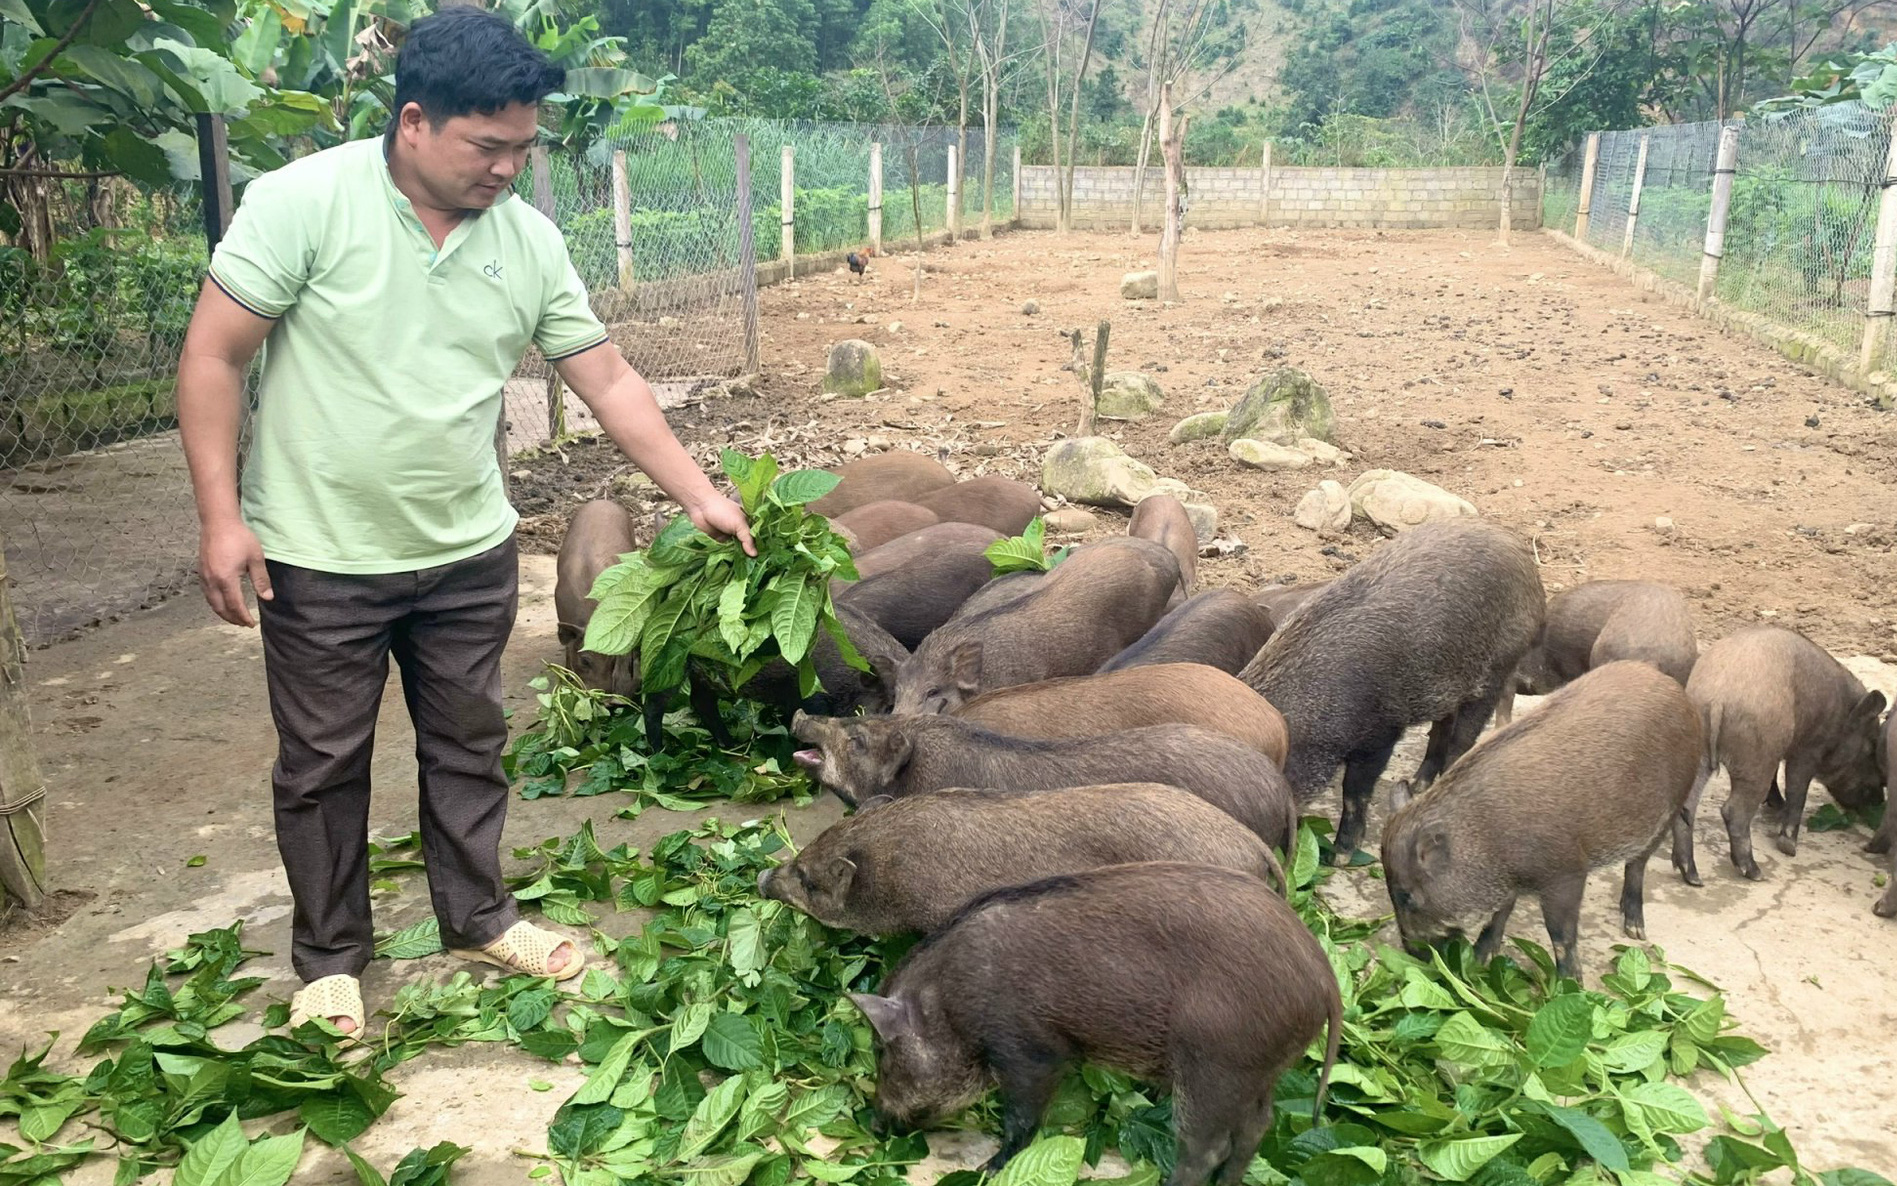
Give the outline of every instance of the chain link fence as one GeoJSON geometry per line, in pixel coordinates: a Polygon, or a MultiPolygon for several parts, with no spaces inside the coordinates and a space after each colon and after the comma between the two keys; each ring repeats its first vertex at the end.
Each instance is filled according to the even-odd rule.
{"type": "MultiPolygon", "coordinates": [[[[196,517],[176,428],[175,363],[207,261],[200,205],[192,190],[144,192],[118,179],[48,182],[42,250],[0,244],[0,533],[22,631],[39,646],[106,618],[155,603],[195,583],[196,517]]],[[[740,253],[742,212],[749,208],[756,264],[769,265],[780,257],[782,148],[794,153],[794,249],[801,258],[852,249],[868,243],[871,144],[882,144],[884,250],[903,250],[918,228],[927,236],[948,226],[948,149],[958,141],[957,129],[724,119],[674,122],[612,135],[582,151],[541,154],[519,180],[517,193],[553,217],[615,343],[669,405],[749,367],[743,310],[754,291],[740,253]],[[738,137],[749,140],[751,187],[738,192],[738,137]],[[623,162],[623,183],[615,184],[615,156],[623,162]]],[[[503,389],[508,450],[515,453],[594,426],[592,417],[532,354],[503,389]]],[[[983,133],[968,129],[960,204],[964,229],[981,225],[983,133]]],[[[991,217],[998,225],[1012,218],[1014,138],[997,135],[991,217]]]]}

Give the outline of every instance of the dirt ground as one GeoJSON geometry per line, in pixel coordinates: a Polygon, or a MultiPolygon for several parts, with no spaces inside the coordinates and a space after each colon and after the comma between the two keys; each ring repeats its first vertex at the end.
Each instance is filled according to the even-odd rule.
{"type": "MultiPolygon", "coordinates": [[[[1037,475],[1040,450],[1075,419],[1077,387],[1056,329],[1112,317],[1114,369],[1149,369],[1168,392],[1163,416],[1118,430],[1128,451],[1205,492],[1250,550],[1200,567],[1204,585],[1322,578],[1378,545],[1367,532],[1330,544],[1291,525],[1290,506],[1322,474],[1242,471],[1213,444],[1169,447],[1164,434],[1177,415],[1230,404],[1253,378],[1281,362],[1303,366],[1331,389],[1351,469],[1385,465],[1430,477],[1536,541],[1550,588],[1596,577],[1637,575],[1677,583],[1693,596],[1704,640],[1766,615],[1806,630],[1888,691],[1897,691],[1893,473],[1897,421],[1748,342],[1727,339],[1530,234],[1504,253],[1478,235],[1255,232],[1188,234],[1181,307],[1125,306],[1116,295],[1121,272],[1152,265],[1143,244],[1115,236],[1019,235],[927,256],[921,301],[911,304],[909,261],[881,259],[868,279],[814,277],[764,293],[766,371],[757,397],[688,401],[671,414],[682,437],[705,459],[726,443],[804,464],[833,462],[851,437],[936,450],[961,471],[1037,475]],[[816,395],[826,345],[851,335],[881,346],[888,392],[864,401],[825,401],[816,395]]],[[[250,1000],[288,996],[288,901],[271,834],[267,777],[273,751],[256,634],[217,623],[192,596],[33,655],[29,669],[62,921],[0,929],[0,1046],[19,1047],[61,1030],[55,1062],[73,1068],[70,1044],[158,954],[190,932],[244,918],[270,984],[250,1000]]],[[[1659,862],[1647,882],[1653,943],[1726,989],[1731,1013],[1776,1053],[1746,1072],[1746,1084],[1816,1168],[1846,1163],[1897,1174],[1887,1092],[1889,1036],[1897,1031],[1897,929],[1870,914],[1876,870],[1853,833],[1811,834],[1795,859],[1762,845],[1765,883],[1745,883],[1724,862],[1723,777],[1710,787],[1699,828],[1705,888],[1688,889],[1659,862]]],[[[393,1075],[406,1096],[357,1145],[383,1167],[414,1146],[452,1138],[477,1150],[456,1170],[459,1183],[523,1183],[552,1112],[580,1079],[519,1052],[475,1046],[422,1056],[393,1075]]],[[[654,501],[608,449],[585,443],[515,465],[525,544],[550,552],[572,501],[612,489],[637,506],[654,501]]],[[[609,799],[516,803],[507,840],[525,846],[594,818],[603,843],[643,843],[688,821],[657,809],[628,824],[609,799]]],[[[522,608],[505,675],[518,721],[532,716],[528,678],[555,653],[551,556],[524,558],[522,608]]],[[[412,735],[393,694],[384,703],[373,828],[394,835],[414,827],[412,735]]],[[[1611,958],[1616,877],[1591,882],[1581,956],[1591,977],[1611,958]]],[[[411,978],[448,976],[451,959],[373,965],[365,986],[374,1003],[411,978]]],[[[1340,908],[1368,916],[1388,913],[1377,883],[1354,871],[1331,883],[1340,908]]],[[[412,878],[377,902],[381,926],[406,925],[427,909],[424,888],[412,878]]],[[[313,1149],[298,1182],[352,1181],[340,1157],[313,1149]]],[[[804,837],[838,815],[836,804],[824,799],[791,814],[804,837]]],[[[985,1151],[968,1141],[937,1146],[942,1163],[965,1164],[985,1151]]],[[[1742,1092],[1702,1075],[1700,1093],[1741,1107],[1742,1092]]],[[[1421,755],[1412,735],[1391,767],[1405,775],[1421,755]]],[[[1514,931],[1540,939],[1538,913],[1524,908],[1514,931]]],[[[69,1180],[106,1182],[109,1160],[69,1180]]]]}

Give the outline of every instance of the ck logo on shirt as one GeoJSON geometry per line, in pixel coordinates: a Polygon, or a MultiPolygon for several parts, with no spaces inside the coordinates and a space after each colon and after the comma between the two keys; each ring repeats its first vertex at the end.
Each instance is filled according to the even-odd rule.
{"type": "Polygon", "coordinates": [[[483,267],[483,272],[491,279],[498,281],[502,279],[503,269],[501,265],[496,261],[492,261],[483,267]]]}

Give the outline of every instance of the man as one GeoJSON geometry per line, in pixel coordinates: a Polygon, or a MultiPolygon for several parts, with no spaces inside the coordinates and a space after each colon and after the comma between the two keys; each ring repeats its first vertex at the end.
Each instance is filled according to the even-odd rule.
{"type": "Polygon", "coordinates": [[[421,831],[433,907],[451,952],[514,971],[566,979],[582,969],[573,941],[520,920],[502,879],[498,849],[509,791],[499,763],[507,739],[498,666],[516,614],[515,524],[493,446],[503,387],[530,343],[539,347],[616,443],[707,532],[752,546],[742,509],[718,493],[668,429],[648,385],[630,368],[593,315],[558,228],[510,192],[537,134],[538,101],[563,86],[563,74],[499,15],[459,6],[416,22],[399,54],[393,120],[385,138],[325,150],[253,181],[212,263],[183,347],[178,388],[180,421],[201,523],[200,570],[207,602],[226,622],[252,626],[240,583],[246,576],[257,594],[272,715],[280,738],[273,783],[277,839],[294,899],[293,966],[307,984],[294,1003],[293,1024],[321,1017],[346,1034],[365,1024],[358,977],[373,955],[366,845],[373,730],[392,652],[417,736],[421,831]],[[264,347],[257,408],[240,501],[235,467],[244,373],[264,347]]]}

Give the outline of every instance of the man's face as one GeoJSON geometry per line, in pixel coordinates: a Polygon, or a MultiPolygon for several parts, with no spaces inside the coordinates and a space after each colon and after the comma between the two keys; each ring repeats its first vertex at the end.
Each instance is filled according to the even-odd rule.
{"type": "Polygon", "coordinates": [[[536,105],[515,103],[490,114],[476,113],[452,117],[438,123],[428,120],[418,104],[409,103],[401,114],[398,133],[417,177],[434,205],[444,209],[487,209],[510,189],[538,135],[536,105]]]}

